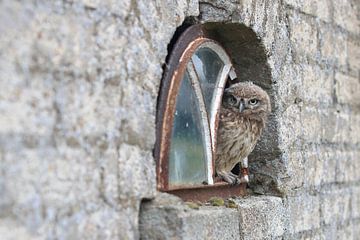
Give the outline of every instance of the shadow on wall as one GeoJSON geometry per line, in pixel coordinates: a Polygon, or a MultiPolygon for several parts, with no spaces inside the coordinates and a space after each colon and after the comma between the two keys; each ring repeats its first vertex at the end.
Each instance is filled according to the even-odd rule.
{"type": "MultiPolygon", "coordinates": [[[[231,58],[238,77],[233,83],[244,81],[251,81],[266,90],[271,99],[272,111],[266,128],[254,151],[249,155],[249,163],[251,182],[250,187],[255,193],[263,194],[280,195],[277,180],[283,169],[281,162],[281,153],[278,146],[278,129],[275,114],[275,99],[274,101],[275,91],[271,76],[271,71],[267,61],[267,55],[264,47],[261,42],[252,29],[241,24],[235,23],[213,23],[209,22],[204,24],[205,29],[212,38],[217,40],[225,49],[231,58]]],[[[193,19],[188,19],[183,25],[178,28],[168,48],[168,52],[170,53],[174,44],[183,31],[188,27],[197,21],[193,19]]]]}

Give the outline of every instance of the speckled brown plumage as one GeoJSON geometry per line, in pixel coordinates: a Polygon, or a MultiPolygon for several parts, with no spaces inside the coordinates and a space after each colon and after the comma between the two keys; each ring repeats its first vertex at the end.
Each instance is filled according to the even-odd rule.
{"type": "Polygon", "coordinates": [[[241,176],[241,178],[231,173],[231,171],[237,163],[241,162],[243,172],[247,172],[247,157],[253,150],[265,126],[268,115],[271,112],[270,99],[267,93],[258,86],[249,82],[241,82],[233,85],[225,90],[220,115],[219,127],[217,137],[217,144],[215,166],[217,175],[231,184],[237,184],[241,182],[248,182],[248,176],[241,176]]]}

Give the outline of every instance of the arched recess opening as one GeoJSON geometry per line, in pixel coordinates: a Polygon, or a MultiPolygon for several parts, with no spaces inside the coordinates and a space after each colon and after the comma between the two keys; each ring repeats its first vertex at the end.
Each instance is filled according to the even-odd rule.
{"type": "MultiPolygon", "coordinates": [[[[229,79],[225,85],[229,85],[243,81],[251,81],[266,90],[270,96],[272,104],[272,109],[275,109],[274,100],[274,89],[272,85],[271,72],[267,60],[266,52],[260,40],[252,30],[244,25],[232,23],[206,23],[201,25],[197,25],[199,30],[199,38],[211,39],[218,43],[226,52],[230,59],[232,67],[235,70],[237,78],[234,80],[230,75],[230,70],[225,74],[229,74],[229,79]]],[[[171,158],[170,154],[171,150],[167,141],[171,141],[171,129],[174,125],[165,123],[169,121],[172,122],[177,112],[174,106],[169,108],[168,105],[177,102],[176,97],[168,97],[172,94],[179,94],[178,90],[169,94],[168,91],[172,89],[175,81],[178,85],[187,81],[194,82],[182,76],[189,75],[189,64],[195,64],[189,60],[185,60],[187,61],[182,67],[175,61],[176,68],[182,69],[181,77],[175,77],[177,69],[173,70],[174,61],[170,59],[170,65],[166,65],[158,103],[157,126],[157,142],[155,152],[155,157],[157,161],[158,175],[158,188],[161,190],[171,190],[171,179],[169,175],[171,164],[169,164],[171,158]],[[164,164],[164,160],[169,162],[164,164]]],[[[250,186],[256,191],[263,193],[276,192],[276,184],[272,169],[279,158],[277,125],[274,117],[270,116],[269,122],[265,131],[261,139],[253,152],[249,157],[249,164],[251,180],[250,186]]],[[[183,32],[189,25],[185,24],[179,28],[172,41],[169,48],[169,55],[167,60],[169,63],[169,56],[178,55],[179,63],[185,59],[192,59],[183,55],[187,55],[186,49],[192,42],[183,37],[178,38],[179,33],[183,32]],[[187,45],[183,47],[184,52],[180,53],[176,51],[181,45],[187,45]],[[177,41],[176,50],[172,49],[173,44],[177,41]]],[[[199,187],[199,183],[195,183],[197,191],[185,192],[188,199],[191,195],[203,191],[199,187]]],[[[219,194],[222,192],[221,189],[227,187],[218,185],[215,187],[220,188],[219,194]]],[[[206,186],[210,181],[205,181],[206,186]]],[[[234,172],[239,171],[234,168],[234,172]]],[[[210,185],[215,184],[211,181],[210,185]]],[[[212,177],[210,173],[209,180],[212,177]]]]}

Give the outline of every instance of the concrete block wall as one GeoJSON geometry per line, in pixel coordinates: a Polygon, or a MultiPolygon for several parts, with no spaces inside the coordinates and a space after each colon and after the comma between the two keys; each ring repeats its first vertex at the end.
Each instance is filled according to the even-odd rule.
{"type": "Polygon", "coordinates": [[[5,239],[360,239],[360,3],[355,0],[244,0],[244,1],[198,0],[42,0],[24,2],[5,0],[0,2],[0,235],[5,239]],[[190,209],[177,198],[156,192],[155,164],[152,152],[155,144],[156,103],[168,46],[177,28],[189,17],[200,23],[208,22],[240,23],[252,29],[263,43],[270,71],[279,157],[256,165],[255,174],[262,174],[265,180],[257,187],[263,187],[262,195],[235,200],[237,208],[201,206],[199,210],[190,209]],[[263,185],[271,184],[276,190],[276,196],[263,185]]]}

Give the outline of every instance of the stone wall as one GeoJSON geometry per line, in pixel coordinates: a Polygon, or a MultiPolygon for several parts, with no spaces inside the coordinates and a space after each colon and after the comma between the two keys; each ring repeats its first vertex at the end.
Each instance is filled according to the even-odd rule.
{"type": "Polygon", "coordinates": [[[0,4],[0,236],[4,239],[135,239],[141,238],[210,239],[295,239],[359,239],[360,233],[360,38],[359,1],[252,0],[236,1],[208,0],[158,0],[154,1],[132,0],[48,0],[19,1],[3,0],[0,4]],[[198,210],[190,209],[178,199],[156,191],[155,164],[152,153],[155,141],[155,121],[157,98],[168,46],[177,28],[190,18],[198,23],[219,22],[238,24],[251,28],[263,44],[271,74],[271,93],[274,100],[273,120],[277,135],[265,135],[263,139],[276,139],[277,157],[267,160],[254,157],[250,164],[256,174],[252,176],[255,195],[235,200],[237,208],[203,206],[198,210]]]}

